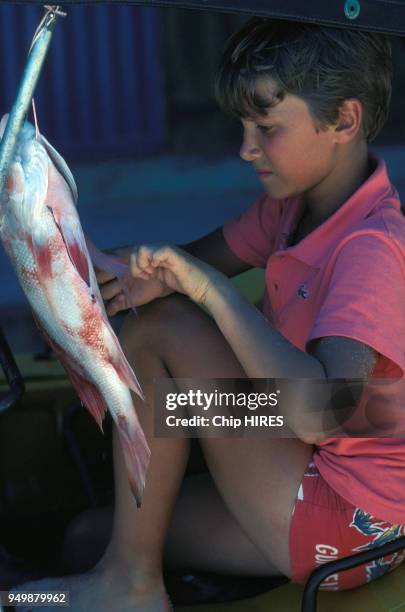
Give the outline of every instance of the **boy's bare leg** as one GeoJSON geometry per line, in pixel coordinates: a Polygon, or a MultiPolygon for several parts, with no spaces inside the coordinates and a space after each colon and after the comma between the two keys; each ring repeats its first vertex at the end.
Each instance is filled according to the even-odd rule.
{"type": "MultiPolygon", "coordinates": [[[[171,522],[165,556],[171,566],[200,568],[216,571],[262,575],[281,574],[290,575],[288,540],[290,518],[299,484],[314,449],[298,440],[253,440],[204,438],[201,442],[216,488],[207,478],[191,479],[184,485],[171,522]]],[[[154,391],[149,379],[169,374],[175,378],[236,378],[245,376],[243,370],[211,319],[186,299],[174,297],[146,310],[141,320],[128,319],[122,333],[123,348],[141,378],[148,398],[154,391]]],[[[171,514],[187,459],[187,440],[151,439],[152,459],[143,505],[137,510],[130,494],[120,448],[115,443],[116,479],[116,503],[113,536],[104,559],[105,564],[131,568],[134,584],[146,577],[156,579],[161,570],[162,555],[171,514]]],[[[140,408],[142,423],[151,437],[152,418],[145,406],[140,408]]]]}
{"type": "MultiPolygon", "coordinates": [[[[276,567],[269,567],[269,560],[263,555],[246,535],[224,503],[209,473],[201,473],[189,476],[184,480],[178,496],[169,528],[165,545],[164,560],[164,569],[182,569],[188,572],[195,570],[214,572],[220,574],[266,576],[279,573],[276,567]]],[[[99,561],[111,538],[113,515],[113,506],[93,510],[89,510],[77,516],[70,526],[66,539],[67,548],[66,553],[67,562],[73,571],[87,571],[99,561]]]]}
{"type": "MultiPolygon", "coordinates": [[[[150,406],[136,404],[151,446],[152,456],[142,508],[137,509],[130,492],[118,445],[115,449],[116,463],[116,505],[112,540],[103,558],[93,571],[61,582],[63,586],[71,591],[72,611],[95,609],[100,610],[163,610],[167,606],[161,573],[165,537],[188,456],[188,442],[183,439],[151,438],[153,379],[169,375],[175,378],[236,378],[244,376],[241,366],[211,319],[187,300],[178,296],[161,300],[146,307],[138,319],[128,319],[122,331],[122,344],[141,381],[150,406]]],[[[201,559],[203,565],[215,567],[215,558],[220,562],[216,569],[226,570],[228,556],[230,572],[234,571],[235,558],[241,559],[240,572],[245,561],[248,573],[282,573],[289,575],[288,531],[291,513],[300,481],[313,449],[297,440],[250,440],[224,439],[202,439],[205,455],[220,495],[211,495],[210,509],[206,512],[212,519],[204,523],[201,510],[192,502],[180,522],[174,517],[171,531],[180,546],[176,564],[190,563],[197,567],[199,555],[209,554],[211,558],[201,559]],[[225,528],[218,531],[218,515],[225,528]],[[222,554],[220,547],[226,540],[227,546],[222,554]],[[227,529],[233,536],[226,538],[227,529]]],[[[185,508],[183,495],[177,507],[185,508]]],[[[53,580],[48,588],[60,588],[53,580]]]]}
{"type": "Polygon", "coordinates": [[[123,328],[121,338],[123,349],[138,375],[148,402],[143,404],[137,400],[137,411],[151,448],[151,460],[141,509],[137,509],[129,488],[123,457],[117,438],[114,433],[114,458],[116,491],[115,510],[111,542],[99,566],[107,571],[129,576],[130,586],[134,595],[163,590],[162,574],[163,552],[173,509],[183,477],[188,457],[189,444],[187,439],[153,438],[153,397],[155,380],[161,378],[198,376],[203,378],[244,376],[242,369],[229,347],[222,339],[213,322],[185,298],[172,298],[143,309],[138,319],[129,318],[123,328]]]}

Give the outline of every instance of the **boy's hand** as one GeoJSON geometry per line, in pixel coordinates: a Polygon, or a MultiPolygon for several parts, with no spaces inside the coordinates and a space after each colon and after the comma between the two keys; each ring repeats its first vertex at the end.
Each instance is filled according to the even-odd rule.
{"type": "MultiPolygon", "coordinates": [[[[143,280],[139,278],[135,278],[129,275],[125,282],[131,296],[132,303],[129,303],[127,296],[122,292],[122,284],[120,284],[114,275],[106,271],[95,268],[96,277],[99,285],[101,295],[104,301],[107,315],[111,317],[123,310],[127,310],[133,306],[140,306],[148,303],[159,297],[163,297],[173,292],[157,280],[143,280]]],[[[119,257],[123,263],[130,265],[130,258],[131,254],[134,250],[134,246],[127,246],[105,251],[109,254],[119,257]]]]}
{"type": "Polygon", "coordinates": [[[209,265],[194,257],[177,247],[169,245],[153,244],[140,246],[133,251],[130,262],[131,272],[135,280],[141,280],[152,283],[159,283],[165,296],[174,291],[184,294],[197,303],[204,304],[209,290],[217,277],[223,277],[220,273],[209,265]]]}

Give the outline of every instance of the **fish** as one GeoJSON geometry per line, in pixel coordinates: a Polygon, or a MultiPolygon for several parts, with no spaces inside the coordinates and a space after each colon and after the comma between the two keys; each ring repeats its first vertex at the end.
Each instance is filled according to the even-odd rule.
{"type": "MultiPolygon", "coordinates": [[[[99,289],[89,250],[97,256],[97,248],[86,241],[77,211],[78,191],[73,175],[61,155],[29,122],[25,122],[19,134],[14,155],[0,199],[0,238],[30,305],[37,325],[64,368],[81,401],[87,408],[102,431],[102,422],[108,409],[116,426],[124,457],[130,487],[138,507],[141,503],[150,456],[150,451],[134,407],[131,390],[144,400],[139,382],[124,354],[107,316],[99,289]]],[[[3,135],[7,120],[7,114],[0,121],[0,139],[3,135]]],[[[106,263],[106,255],[98,251],[98,260],[106,263]]],[[[122,271],[122,264],[115,262],[122,271]]]]}

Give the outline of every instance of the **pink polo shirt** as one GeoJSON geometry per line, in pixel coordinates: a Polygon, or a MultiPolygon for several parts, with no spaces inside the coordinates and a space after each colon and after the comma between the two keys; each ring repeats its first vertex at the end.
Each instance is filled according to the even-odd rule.
{"type": "MultiPolygon", "coordinates": [[[[384,160],[369,156],[375,168],[372,174],[350,198],[327,220],[294,246],[287,248],[286,243],[297,225],[303,204],[301,197],[276,200],[264,195],[242,215],[224,226],[224,238],[236,255],[253,266],[265,268],[266,290],[263,313],[287,339],[304,352],[312,340],[327,336],[345,336],[369,345],[380,354],[372,374],[373,378],[401,378],[405,371],[405,219],[401,213],[398,193],[390,182],[384,160]]],[[[405,438],[327,438],[318,444],[314,460],[321,474],[334,490],[350,502],[377,517],[391,522],[405,524],[405,438]]]]}

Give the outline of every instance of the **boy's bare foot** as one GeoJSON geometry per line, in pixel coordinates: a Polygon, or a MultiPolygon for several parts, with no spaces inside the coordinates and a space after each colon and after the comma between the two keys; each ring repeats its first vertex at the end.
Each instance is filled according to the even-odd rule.
{"type": "MultiPolygon", "coordinates": [[[[37,581],[25,583],[13,589],[12,593],[38,593],[49,591],[68,591],[70,600],[69,612],[89,612],[89,610],[97,610],[97,612],[135,612],[170,612],[173,608],[164,587],[163,580],[152,584],[136,585],[130,584],[128,577],[117,572],[107,570],[97,567],[87,573],[57,578],[47,578],[37,581]]],[[[62,607],[31,607],[27,603],[17,607],[18,612],[60,612],[62,607]]]]}

